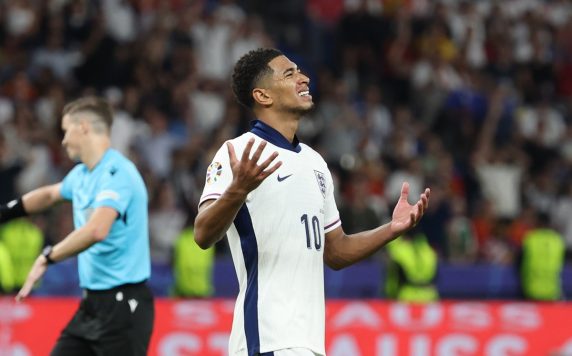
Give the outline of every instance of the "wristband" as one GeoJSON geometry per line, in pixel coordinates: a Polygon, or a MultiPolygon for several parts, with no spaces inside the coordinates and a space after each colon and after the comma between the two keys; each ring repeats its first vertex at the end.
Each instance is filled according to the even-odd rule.
{"type": "Polygon", "coordinates": [[[53,249],[53,246],[49,245],[43,249],[41,254],[46,258],[48,264],[54,264],[55,262],[54,260],[50,258],[50,255],[53,249]]]}
{"type": "Polygon", "coordinates": [[[0,223],[6,222],[16,218],[22,217],[28,215],[25,210],[22,198],[18,198],[20,199],[10,201],[9,203],[0,205],[0,223]]]}

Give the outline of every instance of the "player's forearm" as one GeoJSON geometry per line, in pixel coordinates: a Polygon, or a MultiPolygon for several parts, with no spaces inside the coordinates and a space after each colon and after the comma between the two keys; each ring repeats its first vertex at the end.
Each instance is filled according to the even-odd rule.
{"type": "Polygon", "coordinates": [[[32,214],[40,212],[50,207],[63,199],[59,193],[59,184],[54,185],[44,186],[31,191],[25,194],[22,198],[25,210],[28,214],[32,214]]]}
{"type": "Polygon", "coordinates": [[[338,235],[326,240],[324,255],[325,262],[331,269],[338,270],[344,268],[353,264],[370,256],[391,241],[398,237],[390,228],[390,222],[375,229],[349,235],[344,234],[341,229],[338,235]]]}
{"type": "Polygon", "coordinates": [[[195,221],[194,229],[196,242],[201,248],[206,249],[210,247],[224,237],[226,233],[246,199],[246,194],[228,189],[217,201],[205,202],[201,207],[195,221]]]}

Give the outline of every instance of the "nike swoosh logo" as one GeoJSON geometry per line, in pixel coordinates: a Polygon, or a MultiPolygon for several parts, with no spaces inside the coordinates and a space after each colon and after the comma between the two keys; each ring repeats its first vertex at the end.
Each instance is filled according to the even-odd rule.
{"type": "Polygon", "coordinates": [[[293,175],[291,174],[288,175],[283,177],[279,177],[281,176],[279,174],[277,177],[278,182],[282,182],[283,181],[293,175]]]}

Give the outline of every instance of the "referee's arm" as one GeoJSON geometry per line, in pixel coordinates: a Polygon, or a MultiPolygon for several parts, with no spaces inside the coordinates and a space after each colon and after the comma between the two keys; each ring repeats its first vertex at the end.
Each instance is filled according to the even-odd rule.
{"type": "Polygon", "coordinates": [[[118,215],[117,211],[110,207],[97,207],[86,224],[80,228],[73,231],[62,240],[61,242],[54,246],[47,256],[41,254],[36,260],[30,271],[24,284],[16,296],[16,300],[20,301],[27,297],[35,284],[44,274],[50,262],[54,263],[78,254],[96,243],[105,239],[109,232],[113,223],[118,215]]]}
{"type": "Polygon", "coordinates": [[[41,212],[54,205],[64,200],[60,193],[61,189],[61,183],[56,183],[58,184],[49,185],[38,188],[31,191],[27,193],[22,196],[22,201],[24,209],[27,214],[32,214],[36,213],[41,212]]]}
{"type": "MultiPolygon", "coordinates": [[[[79,253],[88,248],[95,243],[103,240],[109,233],[111,227],[118,215],[117,211],[110,207],[98,207],[94,211],[90,218],[84,226],[72,232],[59,243],[53,247],[50,258],[53,262],[57,262],[79,253]]],[[[61,194],[62,182],[57,184],[47,185],[33,190],[23,195],[17,204],[21,204],[22,211],[19,215],[25,215],[39,213],[64,200],[61,194]]]]}
{"type": "Polygon", "coordinates": [[[118,217],[118,213],[114,208],[104,206],[96,208],[85,225],[80,228],[73,231],[60,242],[54,246],[50,255],[50,259],[57,262],[78,254],[96,243],[104,240],[109,233],[113,224],[118,217]]]}
{"type": "Polygon", "coordinates": [[[48,185],[32,190],[21,197],[5,204],[0,204],[0,224],[5,222],[32,214],[40,212],[50,207],[63,200],[63,198],[60,193],[61,183],[48,185]]]}

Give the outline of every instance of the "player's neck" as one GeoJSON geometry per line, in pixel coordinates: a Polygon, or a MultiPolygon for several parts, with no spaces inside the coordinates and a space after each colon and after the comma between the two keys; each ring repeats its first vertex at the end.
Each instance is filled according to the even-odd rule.
{"type": "Polygon", "coordinates": [[[96,137],[91,140],[88,148],[82,156],[82,162],[87,166],[90,171],[99,163],[105,153],[111,146],[110,141],[108,137],[96,137]]]}
{"type": "Polygon", "coordinates": [[[300,117],[293,115],[286,115],[282,113],[278,115],[273,115],[269,113],[265,113],[264,117],[259,117],[259,119],[279,132],[283,136],[292,144],[295,135],[297,131],[300,117]]]}

